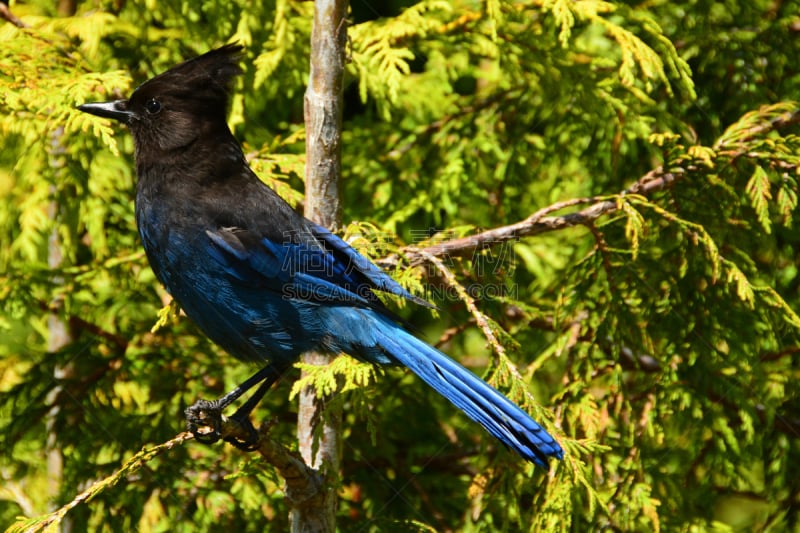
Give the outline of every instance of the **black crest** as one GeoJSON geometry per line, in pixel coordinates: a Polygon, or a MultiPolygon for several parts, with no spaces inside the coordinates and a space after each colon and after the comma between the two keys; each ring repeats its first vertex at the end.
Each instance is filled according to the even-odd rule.
{"type": "Polygon", "coordinates": [[[243,49],[242,45],[234,44],[228,44],[182,63],[160,74],[141,85],[136,92],[142,91],[151,87],[168,87],[174,89],[185,88],[191,90],[192,97],[197,99],[208,100],[226,101],[231,89],[234,78],[243,72],[239,64],[243,49]]]}

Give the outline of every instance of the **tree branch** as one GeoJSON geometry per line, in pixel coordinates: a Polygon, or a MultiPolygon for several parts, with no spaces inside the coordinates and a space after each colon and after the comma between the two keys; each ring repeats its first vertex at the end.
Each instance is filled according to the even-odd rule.
{"type": "MultiPolygon", "coordinates": [[[[319,513],[326,503],[327,492],[324,487],[325,479],[319,470],[308,465],[299,452],[292,451],[282,444],[268,435],[273,422],[269,422],[259,427],[259,439],[255,448],[269,464],[274,466],[285,482],[284,486],[285,496],[292,510],[293,530],[298,531],[307,531],[311,530],[308,523],[295,522],[311,513],[319,513]]],[[[223,416],[220,427],[220,432],[223,438],[233,437],[238,440],[245,440],[249,438],[249,432],[236,422],[223,416]]]]}
{"type": "MultiPolygon", "coordinates": [[[[580,225],[587,225],[602,216],[618,209],[617,201],[608,197],[592,197],[566,200],[552,204],[533,213],[525,219],[516,223],[491,229],[477,234],[441,242],[421,249],[409,247],[404,250],[404,254],[409,262],[414,265],[422,263],[426,256],[460,256],[466,254],[471,255],[474,250],[496,245],[505,242],[580,225]],[[576,212],[555,216],[550,214],[567,208],[586,204],[590,206],[576,212]]],[[[634,194],[646,195],[666,188],[683,177],[688,169],[675,169],[667,173],[660,167],[651,171],[619,195],[634,194]]],[[[397,259],[390,256],[385,262],[394,263],[397,259]]]]}
{"type": "Polygon", "coordinates": [[[192,438],[191,433],[184,432],[166,442],[150,448],[144,448],[125,462],[120,468],[107,477],[96,481],[89,487],[78,495],[70,502],[49,514],[33,518],[20,518],[5,531],[9,533],[31,533],[41,531],[50,531],[57,530],[71,510],[79,505],[89,502],[92,498],[113,487],[121,480],[129,477],[147,465],[153,459],[192,438]]]}
{"type": "MultiPolygon", "coordinates": [[[[455,276],[444,264],[440,259],[431,254],[421,251],[421,256],[435,266],[443,276],[446,282],[458,292],[460,298],[465,304],[488,341],[499,358],[503,359],[508,370],[514,379],[520,382],[524,381],[522,376],[516,366],[511,361],[507,359],[505,349],[496,336],[487,317],[478,308],[475,301],[458,281],[455,276]]],[[[524,391],[526,398],[531,402],[535,401],[531,392],[526,388],[524,391]]]]}
{"type": "MultiPolygon", "coordinates": [[[[615,195],[573,199],[557,202],[533,213],[523,220],[512,224],[491,229],[477,234],[441,242],[424,248],[408,247],[403,249],[402,253],[411,265],[419,265],[425,261],[425,255],[437,257],[471,255],[475,250],[497,245],[509,241],[576,226],[589,224],[604,215],[616,211],[618,207],[617,198],[633,194],[646,196],[655,192],[663,190],[686,177],[689,173],[700,170],[699,166],[690,164],[683,167],[674,167],[668,170],[661,166],[653,169],[641,177],[629,187],[615,195]],[[588,207],[576,212],[555,216],[551,214],[568,208],[588,204],[588,207]]],[[[746,130],[746,135],[724,142],[717,142],[713,149],[718,152],[726,152],[726,156],[732,160],[748,153],[746,141],[774,130],[800,124],[800,110],[786,112],[754,125],[746,130]]],[[[385,266],[398,264],[399,258],[395,253],[378,261],[385,266]]]]}
{"type": "Polygon", "coordinates": [[[0,1],[0,18],[1,18],[20,28],[26,28],[29,26],[11,12],[7,1],[3,0],[4,1],[0,1]]]}
{"type": "MultiPolygon", "coordinates": [[[[304,113],[306,133],[306,166],[305,215],[314,222],[334,230],[340,226],[341,210],[339,187],[341,171],[341,141],[344,68],[347,38],[347,0],[315,0],[312,28],[309,81],[304,100],[304,113]]],[[[300,452],[305,463],[299,464],[300,458],[283,454],[278,457],[293,472],[283,473],[289,487],[293,481],[292,474],[299,485],[292,489],[297,495],[286,494],[292,502],[292,531],[334,532],[337,502],[335,481],[338,477],[341,459],[341,412],[325,412],[328,398],[318,395],[313,387],[308,387],[299,394],[297,431],[300,452]],[[311,467],[315,468],[313,477],[308,471],[311,467]]],[[[335,357],[328,354],[312,352],[303,355],[302,362],[313,365],[326,365],[335,357]]],[[[272,443],[271,453],[279,452],[283,449],[272,443]]]]}

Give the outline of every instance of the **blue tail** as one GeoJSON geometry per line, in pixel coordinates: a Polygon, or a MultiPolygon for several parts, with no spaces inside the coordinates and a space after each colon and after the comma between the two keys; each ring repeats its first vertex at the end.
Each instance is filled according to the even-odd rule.
{"type": "Polygon", "coordinates": [[[379,344],[399,363],[409,368],[424,381],[503,443],[522,457],[548,469],[548,457],[563,458],[563,450],[550,434],[526,413],[495,389],[446,355],[413,336],[398,326],[390,329],[378,328],[376,335],[379,344]]]}

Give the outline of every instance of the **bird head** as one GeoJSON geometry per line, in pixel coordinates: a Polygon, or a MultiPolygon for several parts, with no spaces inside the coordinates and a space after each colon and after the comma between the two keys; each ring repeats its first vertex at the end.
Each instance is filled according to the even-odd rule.
{"type": "Polygon", "coordinates": [[[222,128],[227,132],[226,115],[231,87],[234,78],[242,72],[238,62],[242,49],[241,45],[229,44],[178,65],[145,82],[134,91],[129,99],[98,103],[89,103],[78,106],[79,110],[98,116],[117,120],[127,125],[131,131],[137,148],[144,146],[166,152],[190,145],[201,135],[214,135],[215,131],[222,128]]]}

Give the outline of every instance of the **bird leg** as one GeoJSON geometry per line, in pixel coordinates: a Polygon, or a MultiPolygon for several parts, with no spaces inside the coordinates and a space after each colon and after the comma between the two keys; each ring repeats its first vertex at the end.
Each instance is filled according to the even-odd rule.
{"type": "Polygon", "coordinates": [[[201,399],[185,410],[187,428],[199,442],[206,444],[212,444],[222,439],[240,449],[247,451],[255,450],[258,439],[258,434],[249,418],[251,412],[273,384],[283,375],[284,366],[268,365],[231,391],[218,399],[210,401],[201,399]],[[224,419],[222,412],[225,408],[235,401],[259,382],[262,382],[256,391],[228,420],[235,422],[243,431],[235,434],[221,431],[224,419]],[[247,433],[247,437],[243,438],[241,433],[247,433]]]}

